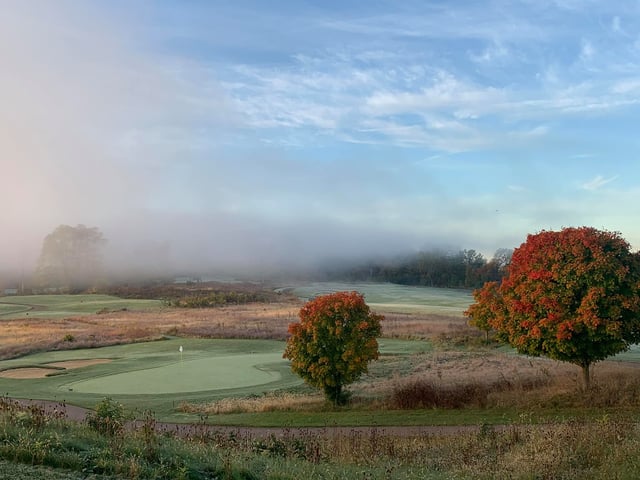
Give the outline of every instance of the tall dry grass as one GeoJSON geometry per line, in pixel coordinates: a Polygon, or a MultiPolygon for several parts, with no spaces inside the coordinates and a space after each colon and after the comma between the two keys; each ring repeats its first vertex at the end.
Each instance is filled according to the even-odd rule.
{"type": "Polygon", "coordinates": [[[320,394],[313,394],[307,395],[284,392],[269,392],[262,396],[240,397],[234,397],[224,398],[216,401],[203,404],[194,404],[186,402],[182,402],[178,407],[178,411],[185,413],[204,415],[229,414],[236,413],[255,413],[277,411],[316,411],[325,405],[326,401],[320,394]]]}
{"type": "MultiPolygon", "coordinates": [[[[251,304],[199,309],[182,309],[165,308],[160,310],[143,312],[121,311],[60,319],[38,318],[3,320],[0,332],[0,359],[7,359],[37,351],[104,346],[108,345],[157,339],[165,335],[173,335],[190,337],[273,339],[286,339],[289,324],[297,321],[301,302],[287,301],[278,303],[251,304]]],[[[383,335],[387,337],[412,338],[435,338],[466,327],[465,319],[440,315],[404,314],[387,314],[383,326],[383,335]]]]}
{"type": "Polygon", "coordinates": [[[244,305],[205,309],[164,309],[156,311],[137,312],[123,311],[59,319],[38,318],[3,320],[0,332],[0,359],[7,359],[37,351],[93,347],[157,339],[165,335],[176,335],[190,337],[285,339],[288,324],[296,320],[299,304],[272,304],[244,305]]]}
{"type": "Polygon", "coordinates": [[[532,425],[525,420],[505,428],[482,426],[443,434],[395,435],[373,428],[365,431],[355,428],[349,431],[329,429],[319,430],[286,431],[281,435],[273,435],[267,438],[253,439],[249,436],[216,434],[208,441],[223,449],[251,450],[264,456],[306,461],[313,464],[355,467],[350,478],[404,479],[409,478],[506,479],[572,480],[577,479],[635,479],[640,465],[640,458],[637,454],[640,444],[640,433],[636,424],[608,420],[604,417],[594,422],[569,422],[545,425],[532,425]]]}
{"type": "Polygon", "coordinates": [[[594,367],[592,385],[588,392],[581,389],[580,372],[578,367],[542,358],[532,359],[510,355],[487,355],[482,357],[452,358],[434,368],[421,370],[425,365],[415,368],[418,372],[395,380],[393,385],[386,395],[387,408],[407,409],[424,408],[514,408],[526,411],[532,409],[575,408],[640,408],[640,371],[637,366],[613,361],[602,362],[594,367]]]}

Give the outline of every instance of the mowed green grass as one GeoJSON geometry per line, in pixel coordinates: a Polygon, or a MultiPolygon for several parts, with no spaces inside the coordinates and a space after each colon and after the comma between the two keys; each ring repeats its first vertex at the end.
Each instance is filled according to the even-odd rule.
{"type": "Polygon", "coordinates": [[[460,316],[469,306],[473,300],[471,292],[466,290],[448,289],[399,285],[388,283],[355,283],[333,282],[318,282],[295,287],[292,293],[304,299],[310,299],[316,296],[341,291],[357,291],[363,294],[368,305],[373,309],[379,311],[406,313],[430,313],[460,316]]]}
{"type": "MultiPolygon", "coordinates": [[[[107,395],[132,408],[152,409],[162,418],[190,420],[182,415],[176,415],[174,409],[181,401],[204,402],[231,396],[259,395],[270,391],[300,386],[303,381],[291,372],[288,361],[282,358],[285,343],[281,341],[228,339],[195,339],[177,338],[160,341],[98,348],[38,353],[24,357],[0,362],[0,370],[24,367],[49,367],[51,363],[71,360],[110,359],[109,363],[64,370],[51,369],[52,376],[33,379],[20,379],[0,378],[0,391],[12,397],[57,400],[91,408],[107,395]]],[[[391,339],[381,339],[380,346],[381,354],[400,355],[428,351],[431,347],[428,342],[391,339]]]]}
{"type": "Polygon", "coordinates": [[[300,380],[289,371],[288,362],[282,358],[284,342],[263,340],[235,340],[172,339],[161,341],[88,349],[48,352],[0,362],[0,369],[34,366],[44,367],[53,362],[90,359],[111,359],[109,363],[64,370],[52,370],[53,376],[35,379],[18,379],[0,378],[0,391],[14,397],[60,400],[83,406],[92,407],[105,396],[110,396],[132,407],[149,408],[167,413],[171,406],[183,400],[197,401],[232,395],[245,395],[299,384],[300,380]],[[178,350],[183,347],[182,356],[178,350]]]}
{"type": "Polygon", "coordinates": [[[159,300],[124,299],[108,295],[92,294],[84,295],[46,295],[12,296],[0,297],[0,319],[36,317],[56,318],[92,314],[102,311],[131,310],[146,310],[160,308],[163,303],[159,300]]]}

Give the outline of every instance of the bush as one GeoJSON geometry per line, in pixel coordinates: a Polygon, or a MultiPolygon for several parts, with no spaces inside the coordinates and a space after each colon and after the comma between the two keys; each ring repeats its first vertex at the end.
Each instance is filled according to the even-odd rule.
{"type": "Polygon", "coordinates": [[[108,397],[96,405],[95,412],[89,415],[86,420],[89,426],[96,431],[104,435],[111,436],[115,436],[123,431],[125,419],[124,406],[108,397]]]}

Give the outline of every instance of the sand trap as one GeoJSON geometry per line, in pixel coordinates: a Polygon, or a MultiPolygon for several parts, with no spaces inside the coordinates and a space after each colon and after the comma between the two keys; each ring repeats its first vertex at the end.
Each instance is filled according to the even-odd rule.
{"type": "Polygon", "coordinates": [[[73,369],[87,366],[108,363],[114,360],[106,358],[97,358],[95,359],[72,360],[66,361],[54,362],[45,364],[55,367],[61,367],[67,369],[73,369]]]}
{"type": "Polygon", "coordinates": [[[59,370],[48,368],[44,368],[31,367],[27,368],[19,368],[7,370],[0,372],[0,377],[4,378],[21,379],[28,379],[43,378],[51,374],[59,371],[59,370]]]}
{"type": "MultiPolygon", "coordinates": [[[[47,376],[60,371],[59,368],[48,368],[28,367],[26,368],[19,368],[11,369],[0,372],[0,378],[25,379],[45,378],[47,376]]],[[[73,369],[88,366],[107,363],[111,362],[113,359],[101,358],[95,359],[88,359],[64,361],[48,363],[47,365],[53,367],[60,367],[64,369],[73,369]]]]}

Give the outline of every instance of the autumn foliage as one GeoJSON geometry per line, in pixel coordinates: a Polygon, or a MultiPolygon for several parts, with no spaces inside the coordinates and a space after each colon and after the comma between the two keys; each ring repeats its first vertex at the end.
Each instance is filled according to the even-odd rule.
{"type": "Polygon", "coordinates": [[[514,251],[507,275],[500,284],[488,283],[481,289],[474,292],[475,303],[465,312],[479,328],[492,328],[499,339],[508,342],[521,353],[536,356],[542,355],[582,367],[585,385],[589,386],[589,368],[591,364],[628,349],[631,345],[640,341],[640,256],[631,252],[629,244],[616,233],[585,227],[564,229],[560,231],[544,231],[527,237],[527,241],[514,251]]]}
{"type": "Polygon", "coordinates": [[[380,336],[382,316],[371,312],[362,295],[357,292],[339,292],[318,297],[305,304],[299,313],[300,322],[289,324],[289,336],[283,357],[291,360],[291,368],[309,384],[323,390],[327,398],[335,404],[343,404],[346,399],[343,390],[343,386],[353,382],[367,371],[369,361],[378,358],[378,345],[376,337],[380,336]]]}
{"type": "Polygon", "coordinates": [[[484,340],[489,341],[489,334],[493,329],[493,319],[503,314],[502,310],[504,307],[501,296],[500,289],[500,284],[494,281],[488,282],[482,288],[478,289],[473,292],[475,303],[471,305],[465,313],[470,317],[469,324],[485,332],[486,336],[484,340]]]}

